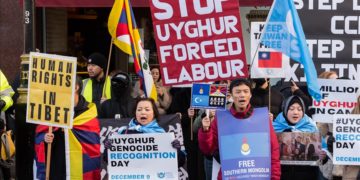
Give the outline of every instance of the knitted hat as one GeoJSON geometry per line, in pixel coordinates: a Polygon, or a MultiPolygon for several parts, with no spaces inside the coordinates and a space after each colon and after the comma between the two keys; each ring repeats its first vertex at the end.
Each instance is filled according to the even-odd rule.
{"type": "Polygon", "coordinates": [[[297,103],[302,107],[303,113],[303,117],[304,115],[304,114],[306,110],[306,109],[305,105],[303,101],[299,96],[294,95],[292,96],[291,96],[284,101],[283,104],[282,110],[284,114],[285,118],[290,106],[296,103],[297,103]]]}
{"type": "Polygon", "coordinates": [[[103,69],[105,69],[106,65],[106,63],[107,61],[105,56],[99,53],[93,53],[89,56],[88,60],[88,64],[94,64],[102,68],[103,69]]]}

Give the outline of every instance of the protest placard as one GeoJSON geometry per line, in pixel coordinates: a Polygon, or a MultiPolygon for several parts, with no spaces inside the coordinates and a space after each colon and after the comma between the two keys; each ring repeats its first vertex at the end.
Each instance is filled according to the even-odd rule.
{"type": "Polygon", "coordinates": [[[314,113],[313,118],[316,122],[328,123],[332,123],[334,115],[339,114],[350,114],[352,109],[356,106],[357,102],[357,98],[359,94],[360,82],[355,80],[331,79],[318,79],[318,80],[323,98],[322,100],[318,102],[314,99],[312,108],[314,109],[314,113]]]}
{"type": "Polygon", "coordinates": [[[260,43],[261,32],[265,26],[265,22],[251,22],[251,31],[250,35],[251,41],[251,55],[250,72],[251,78],[284,78],[285,76],[286,68],[289,68],[289,57],[285,55],[280,52],[273,50],[275,49],[268,48],[260,43]]]}
{"type": "Polygon", "coordinates": [[[240,121],[234,118],[229,111],[217,111],[217,120],[218,124],[220,156],[222,175],[222,179],[270,179],[271,175],[271,163],[269,121],[267,108],[255,108],[252,115],[248,118],[240,121]]]}
{"type": "Polygon", "coordinates": [[[115,134],[110,138],[113,146],[108,151],[108,167],[109,179],[178,179],[178,170],[177,153],[176,149],[172,147],[171,143],[174,139],[174,133],[148,133],[146,134],[125,134],[123,135],[115,134]]]}
{"type": "Polygon", "coordinates": [[[29,74],[28,83],[28,94],[27,107],[26,122],[31,123],[58,127],[71,128],[72,126],[73,114],[75,85],[76,79],[76,57],[71,57],[31,52],[30,55],[29,74]]]}
{"type": "Polygon", "coordinates": [[[215,109],[220,109],[225,110],[226,108],[227,85],[211,84],[200,84],[194,83],[192,87],[191,106],[193,108],[215,109]]]}
{"type": "Polygon", "coordinates": [[[294,165],[316,165],[316,162],[319,158],[319,154],[322,148],[321,145],[321,138],[319,133],[314,133],[292,132],[283,132],[281,133],[277,133],[277,137],[279,142],[280,156],[281,164],[294,165]]]}
{"type": "MultiPolygon", "coordinates": [[[[181,121],[179,115],[175,114],[172,114],[168,115],[161,115],[158,120],[159,126],[163,128],[166,132],[170,133],[174,133],[175,137],[175,139],[179,140],[180,144],[182,144],[181,149],[183,151],[185,151],[184,140],[183,133],[181,125],[181,121]]],[[[104,142],[107,136],[111,133],[117,133],[119,129],[123,129],[127,127],[131,119],[132,118],[121,118],[121,120],[115,119],[99,119],[101,128],[100,136],[102,145],[100,149],[103,157],[105,153],[104,142]]],[[[187,171],[186,164],[183,166],[178,167],[178,180],[187,180],[189,179],[189,175],[187,171]]],[[[107,180],[108,175],[107,172],[107,166],[108,162],[105,162],[104,158],[100,158],[102,159],[101,164],[101,180],[107,180]]]]}
{"type": "Polygon", "coordinates": [[[360,165],[360,115],[348,114],[350,115],[335,115],[333,124],[333,131],[335,139],[333,146],[334,151],[333,162],[334,164],[345,165],[360,165]]]}
{"type": "Polygon", "coordinates": [[[205,3],[201,1],[185,0],[181,1],[167,0],[160,1],[150,0],[150,5],[157,48],[158,60],[161,67],[162,81],[165,85],[170,85],[189,84],[193,82],[205,82],[221,80],[227,80],[248,76],[246,61],[245,50],[243,41],[239,11],[239,0],[233,0],[222,1],[216,0],[210,0],[205,3]]]}

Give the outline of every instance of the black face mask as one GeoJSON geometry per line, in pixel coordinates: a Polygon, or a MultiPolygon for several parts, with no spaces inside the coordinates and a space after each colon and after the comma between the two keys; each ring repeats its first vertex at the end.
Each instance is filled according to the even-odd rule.
{"type": "Polygon", "coordinates": [[[116,97],[121,97],[127,90],[129,85],[129,81],[127,79],[115,77],[113,79],[112,77],[111,84],[113,92],[116,97]]]}

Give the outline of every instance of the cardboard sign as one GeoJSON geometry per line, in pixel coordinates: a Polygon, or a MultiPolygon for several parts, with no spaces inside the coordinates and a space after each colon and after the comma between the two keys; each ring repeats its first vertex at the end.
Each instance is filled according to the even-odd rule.
{"type": "Polygon", "coordinates": [[[30,52],[28,88],[28,94],[27,107],[26,122],[30,123],[39,124],[57,127],[72,128],[74,102],[74,98],[76,77],[76,57],[71,57],[30,52]]]}

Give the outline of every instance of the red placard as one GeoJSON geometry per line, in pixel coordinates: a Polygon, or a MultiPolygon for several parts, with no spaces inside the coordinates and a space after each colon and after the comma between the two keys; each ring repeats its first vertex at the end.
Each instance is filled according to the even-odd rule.
{"type": "Polygon", "coordinates": [[[240,16],[239,4],[238,0],[150,0],[150,5],[152,16],[158,55],[158,61],[161,67],[162,78],[164,85],[173,85],[188,84],[194,82],[203,82],[233,79],[248,76],[245,52],[245,48],[243,43],[240,16]]]}

